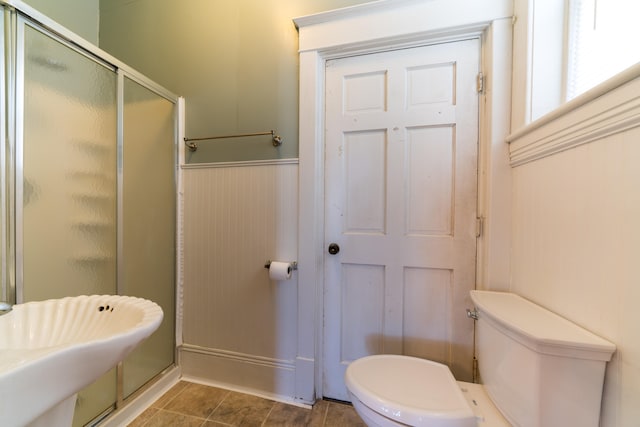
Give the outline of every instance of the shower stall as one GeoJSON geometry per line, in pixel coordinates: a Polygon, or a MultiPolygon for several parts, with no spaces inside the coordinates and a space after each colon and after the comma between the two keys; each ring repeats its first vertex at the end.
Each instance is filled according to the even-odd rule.
{"type": "Polygon", "coordinates": [[[0,299],[16,303],[85,294],[121,294],[147,298],[159,304],[164,312],[164,320],[159,329],[118,366],[79,394],[74,417],[74,426],[90,425],[105,417],[175,366],[177,121],[178,98],[166,90],[27,7],[2,4],[1,32],[3,37],[0,73],[1,117],[1,141],[0,160],[2,169],[1,204],[2,237],[1,241],[2,293],[0,299]]]}

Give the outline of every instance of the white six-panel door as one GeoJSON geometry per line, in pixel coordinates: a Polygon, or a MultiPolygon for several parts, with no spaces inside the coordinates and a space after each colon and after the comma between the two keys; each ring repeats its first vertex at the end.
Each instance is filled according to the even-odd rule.
{"type": "Polygon", "coordinates": [[[338,254],[325,253],[323,395],[349,401],[343,381],[344,371],[351,361],[367,355],[383,353],[405,354],[432,359],[449,365],[458,379],[471,380],[473,348],[473,322],[466,317],[465,309],[470,307],[469,290],[475,287],[478,109],[476,79],[479,69],[479,40],[464,41],[392,51],[328,61],[326,70],[325,249],[333,242],[340,248],[338,254]]]}

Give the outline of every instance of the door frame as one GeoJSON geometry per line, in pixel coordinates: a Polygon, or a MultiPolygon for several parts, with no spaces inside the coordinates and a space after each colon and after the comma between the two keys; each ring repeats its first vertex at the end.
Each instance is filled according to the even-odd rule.
{"type": "Polygon", "coordinates": [[[484,218],[483,231],[477,245],[476,287],[507,290],[509,286],[510,200],[510,175],[508,149],[505,139],[510,131],[512,22],[512,0],[488,0],[481,3],[464,0],[384,0],[293,19],[299,34],[300,83],[299,92],[299,195],[298,258],[298,322],[295,401],[312,404],[322,393],[324,250],[324,99],[325,64],[327,60],[343,57],[479,37],[481,44],[481,69],[484,76],[484,88],[479,98],[478,192],[478,216],[484,218]]]}

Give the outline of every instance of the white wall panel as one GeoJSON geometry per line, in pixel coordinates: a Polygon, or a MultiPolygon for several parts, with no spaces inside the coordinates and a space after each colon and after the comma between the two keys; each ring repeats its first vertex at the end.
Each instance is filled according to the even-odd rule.
{"type": "Polygon", "coordinates": [[[184,372],[211,375],[206,380],[226,382],[234,376],[243,382],[242,386],[278,394],[279,390],[264,390],[271,384],[286,395],[294,388],[290,383],[283,390],[280,368],[286,368],[285,377],[293,381],[292,368],[296,354],[297,276],[295,272],[290,280],[281,282],[271,281],[264,266],[266,260],[295,261],[297,252],[297,164],[251,164],[222,167],[184,168],[185,195],[184,200],[184,352],[198,353],[198,357],[183,357],[184,372]],[[254,384],[246,378],[253,369],[251,365],[257,363],[273,374],[274,382],[264,382],[264,373],[254,384]],[[223,370],[216,371],[215,366],[225,366],[224,378],[216,378],[223,370]],[[191,360],[198,360],[198,365],[189,366],[191,360]],[[227,370],[232,366],[232,374],[227,370]]]}
{"type": "Polygon", "coordinates": [[[640,271],[637,266],[640,253],[640,189],[640,168],[638,164],[640,157],[640,104],[637,96],[640,78],[629,86],[596,99],[513,140],[512,153],[538,150],[543,142],[555,137],[557,149],[545,151],[543,156],[531,155],[513,168],[513,240],[512,290],[548,308],[615,343],[617,350],[607,368],[601,426],[636,426],[640,415],[637,397],[640,390],[640,330],[635,314],[640,296],[640,271]],[[625,110],[616,116],[610,115],[614,104],[625,110]],[[580,126],[584,132],[566,133],[571,126],[580,126]]]}

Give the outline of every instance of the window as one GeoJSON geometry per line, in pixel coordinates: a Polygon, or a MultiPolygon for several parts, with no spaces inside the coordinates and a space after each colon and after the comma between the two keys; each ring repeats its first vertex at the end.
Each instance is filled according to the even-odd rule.
{"type": "Polygon", "coordinates": [[[600,83],[640,61],[640,24],[637,19],[640,15],[640,2],[636,0],[570,0],[567,67],[566,100],[570,100],[600,83]]]}

